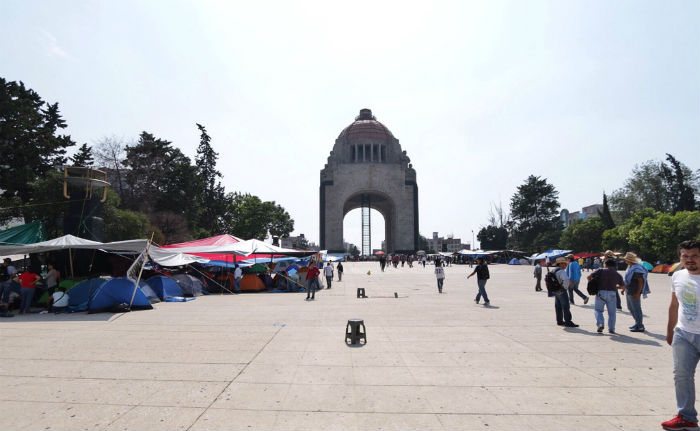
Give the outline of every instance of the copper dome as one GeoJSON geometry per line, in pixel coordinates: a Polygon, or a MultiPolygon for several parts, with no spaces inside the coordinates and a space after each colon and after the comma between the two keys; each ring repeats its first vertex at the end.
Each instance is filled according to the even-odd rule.
{"type": "Polygon", "coordinates": [[[355,121],[345,128],[338,136],[338,140],[348,143],[354,142],[361,138],[377,141],[386,142],[393,138],[391,131],[373,116],[371,110],[366,108],[360,110],[360,114],[356,117],[355,121]]]}

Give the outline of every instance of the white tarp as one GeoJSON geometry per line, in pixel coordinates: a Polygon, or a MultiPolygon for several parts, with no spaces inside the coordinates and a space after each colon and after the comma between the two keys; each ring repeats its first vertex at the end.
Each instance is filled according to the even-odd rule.
{"type": "Polygon", "coordinates": [[[97,249],[113,251],[127,251],[140,252],[145,249],[148,241],[144,239],[133,240],[104,243],[88,240],[70,235],[67,235],[50,240],[31,244],[7,246],[0,246],[0,255],[20,254],[41,253],[51,251],[66,249],[97,249]]]}
{"type": "Polygon", "coordinates": [[[163,266],[180,266],[195,263],[206,263],[210,260],[199,256],[182,253],[179,248],[165,249],[151,245],[148,252],[150,259],[163,266]]]}
{"type": "Polygon", "coordinates": [[[552,250],[550,249],[540,254],[533,256],[529,257],[530,260],[539,260],[546,259],[548,256],[551,260],[552,259],[563,256],[572,252],[572,250],[552,250]]]}

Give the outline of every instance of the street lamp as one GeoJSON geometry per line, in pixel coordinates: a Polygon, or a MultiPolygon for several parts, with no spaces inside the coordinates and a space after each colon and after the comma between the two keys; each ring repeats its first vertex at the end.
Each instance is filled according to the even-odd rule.
{"type": "Polygon", "coordinates": [[[472,242],[471,247],[473,251],[475,246],[474,243],[474,232],[475,231],[471,230],[472,236],[472,242]]]}

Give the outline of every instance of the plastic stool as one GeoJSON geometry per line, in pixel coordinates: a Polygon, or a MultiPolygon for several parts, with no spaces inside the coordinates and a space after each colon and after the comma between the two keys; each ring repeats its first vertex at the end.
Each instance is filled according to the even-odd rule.
{"type": "Polygon", "coordinates": [[[366,298],[365,291],[365,289],[363,288],[357,288],[357,298],[366,298]]]}
{"type": "Polygon", "coordinates": [[[367,344],[366,331],[363,319],[349,319],[346,326],[346,330],[345,341],[347,345],[349,340],[351,345],[360,344],[360,340],[364,340],[364,344],[367,344]]]}

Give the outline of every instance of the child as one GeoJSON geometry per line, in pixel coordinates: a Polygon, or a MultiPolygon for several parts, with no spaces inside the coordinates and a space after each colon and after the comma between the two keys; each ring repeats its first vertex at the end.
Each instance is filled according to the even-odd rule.
{"type": "Polygon", "coordinates": [[[439,293],[442,293],[443,285],[443,283],[445,276],[444,270],[442,266],[436,264],[434,272],[436,274],[437,282],[438,289],[439,293]]]}

